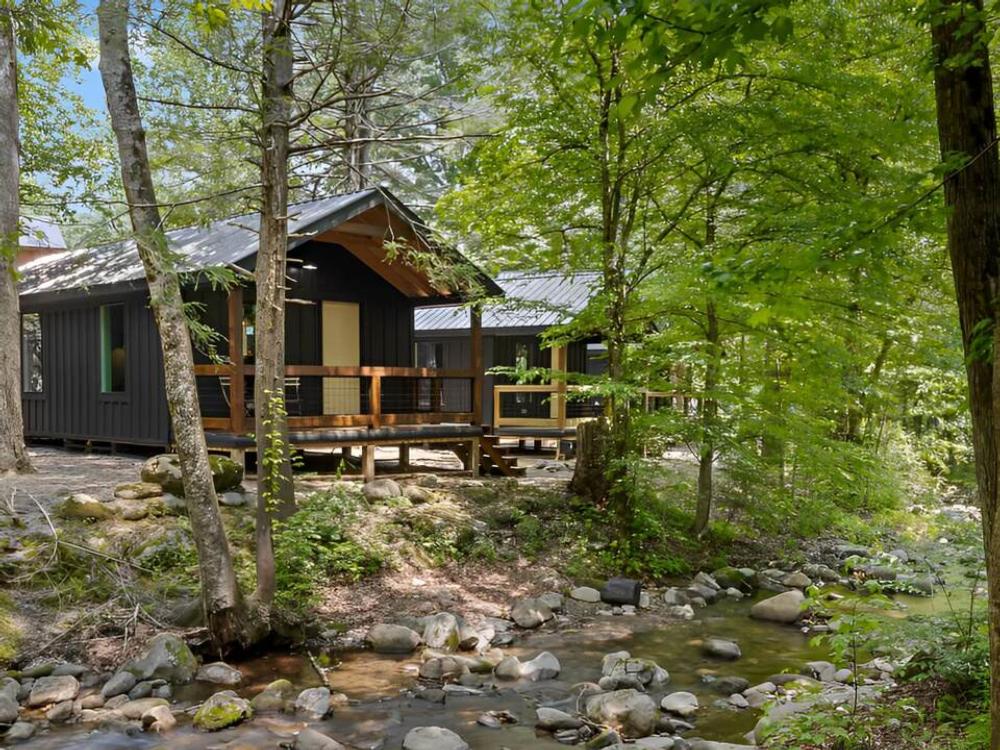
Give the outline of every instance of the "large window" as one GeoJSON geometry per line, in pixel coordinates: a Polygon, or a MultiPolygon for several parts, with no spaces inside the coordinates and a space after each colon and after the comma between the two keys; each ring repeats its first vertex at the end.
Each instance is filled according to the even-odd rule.
{"type": "Polygon", "coordinates": [[[105,305],[100,308],[101,350],[101,390],[105,393],[119,393],[125,391],[125,381],[126,359],[124,323],[124,305],[105,305]]]}
{"type": "Polygon", "coordinates": [[[22,390],[27,393],[41,393],[43,389],[42,346],[42,332],[40,315],[36,313],[29,313],[21,315],[21,352],[22,390]]]}

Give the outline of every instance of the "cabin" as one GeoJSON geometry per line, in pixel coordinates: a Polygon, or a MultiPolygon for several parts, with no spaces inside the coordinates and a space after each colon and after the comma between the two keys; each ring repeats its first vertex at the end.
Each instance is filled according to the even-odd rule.
{"type": "Polygon", "coordinates": [[[15,260],[15,267],[19,268],[30,262],[42,257],[65,252],[66,244],[60,227],[51,221],[34,218],[27,218],[22,221],[18,252],[15,260]]]}
{"type": "MultiPolygon", "coordinates": [[[[568,323],[590,303],[600,282],[599,274],[591,272],[574,273],[531,271],[507,271],[495,277],[505,295],[482,310],[481,321],[484,369],[511,367],[522,369],[547,368],[561,372],[597,375],[606,371],[606,348],[599,335],[581,338],[562,346],[547,347],[541,336],[552,327],[568,323]]],[[[522,446],[525,441],[555,443],[557,453],[575,438],[577,424],[603,414],[603,403],[598,397],[586,398],[585,388],[569,385],[562,379],[520,385],[507,375],[486,373],[482,383],[483,418],[489,434],[501,438],[516,438],[522,446]]],[[[416,359],[419,366],[450,368],[469,358],[468,345],[473,313],[468,307],[450,306],[418,309],[415,314],[416,359]]],[[[445,390],[444,401],[462,396],[445,390]]]]}
{"type": "MultiPolygon", "coordinates": [[[[478,314],[473,312],[463,349],[467,357],[446,367],[417,363],[414,312],[424,307],[466,303],[471,293],[448,278],[468,277],[487,295],[503,294],[497,284],[454,250],[435,243],[420,218],[385,189],[373,188],[294,205],[289,210],[285,395],[291,443],[300,449],[361,447],[365,476],[374,475],[374,446],[399,446],[400,463],[405,465],[410,445],[439,444],[455,448],[474,472],[482,449],[482,338],[478,314]],[[460,274],[441,273],[442,268],[466,267],[460,274]]],[[[162,356],[143,270],[132,240],[43,257],[22,267],[19,290],[22,315],[23,401],[26,437],[89,444],[170,447],[172,438],[164,391],[162,356]]],[[[196,373],[204,427],[210,448],[240,456],[253,449],[254,397],[254,267],[260,216],[252,214],[167,232],[182,272],[185,298],[212,339],[196,349],[196,373]],[[241,283],[226,290],[213,283],[211,268],[231,268],[241,283]]]]}

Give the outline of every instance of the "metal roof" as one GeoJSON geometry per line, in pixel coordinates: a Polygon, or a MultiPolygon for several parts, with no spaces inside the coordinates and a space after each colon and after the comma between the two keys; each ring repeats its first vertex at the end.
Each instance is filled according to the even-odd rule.
{"type": "MultiPolygon", "coordinates": [[[[483,330],[518,328],[533,328],[542,329],[569,321],[584,308],[595,293],[601,275],[594,272],[575,273],[528,271],[509,271],[498,274],[496,281],[504,291],[504,299],[495,304],[484,307],[482,315],[483,330]]],[[[469,308],[462,306],[444,306],[416,309],[415,314],[415,327],[416,331],[457,331],[470,329],[469,308]]]]}
{"type": "MultiPolygon", "coordinates": [[[[18,288],[21,295],[84,289],[144,280],[145,273],[133,239],[92,248],[80,249],[48,256],[24,265],[20,270],[22,278],[18,288]]],[[[260,214],[254,213],[220,220],[207,225],[175,229],[165,233],[171,248],[180,258],[178,271],[187,272],[239,263],[257,252],[260,214]]],[[[411,223],[419,235],[427,235],[415,214],[383,188],[370,188],[289,206],[289,247],[293,248],[375,206],[382,204],[389,206],[411,223]]],[[[497,289],[492,280],[478,272],[487,288],[497,289]]]]}
{"type": "Polygon", "coordinates": [[[31,218],[24,218],[22,222],[22,233],[19,239],[19,246],[23,248],[65,248],[66,244],[61,230],[59,226],[47,220],[31,218]]]}

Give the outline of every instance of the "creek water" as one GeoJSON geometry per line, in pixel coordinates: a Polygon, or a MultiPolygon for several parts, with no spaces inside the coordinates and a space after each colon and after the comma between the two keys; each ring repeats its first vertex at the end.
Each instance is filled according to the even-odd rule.
{"type": "MultiPolygon", "coordinates": [[[[811,645],[809,637],[794,627],[752,620],[748,615],[751,602],[723,601],[700,611],[692,621],[665,620],[653,614],[594,618],[579,627],[530,633],[505,650],[526,659],[548,650],[557,656],[563,669],[558,679],[535,683],[500,683],[498,692],[487,688],[482,696],[449,695],[444,705],[412,697],[406,690],[416,684],[415,661],[412,657],[389,657],[361,651],[334,654],[341,664],[327,675],[330,689],[347,694],[352,704],[336,708],[331,718],[308,725],[352,747],[398,749],[409,728],[430,725],[445,726],[457,732],[476,750],[552,750],[561,746],[548,735],[534,730],[534,708],[543,704],[573,710],[572,684],[599,679],[602,656],[611,651],[626,649],[634,656],[653,659],[671,673],[670,683],[653,698],[681,689],[697,694],[702,707],[693,719],[697,729],[689,734],[717,741],[739,742],[758,720],[760,712],[716,707],[713,702],[726,697],[712,691],[712,677],[740,676],[755,684],[780,671],[798,672],[805,662],[830,657],[824,645],[811,645]],[[734,639],[741,644],[743,656],[738,661],[724,662],[701,655],[701,641],[712,636],[734,639]],[[488,710],[508,710],[520,721],[493,730],[476,724],[477,716],[488,710]]],[[[306,724],[286,715],[261,715],[246,724],[211,734],[195,731],[185,719],[168,736],[127,736],[112,732],[90,731],[81,724],[56,729],[21,746],[43,750],[129,750],[145,748],[178,748],[184,750],[272,748],[289,739],[306,724]]],[[[274,679],[287,678],[300,689],[321,684],[305,655],[272,653],[236,665],[245,673],[238,693],[250,698],[274,679]]],[[[897,597],[903,610],[925,614],[946,611],[949,603],[940,595],[927,599],[897,597]]],[[[198,703],[219,687],[193,685],[177,690],[175,710],[198,703]]]]}

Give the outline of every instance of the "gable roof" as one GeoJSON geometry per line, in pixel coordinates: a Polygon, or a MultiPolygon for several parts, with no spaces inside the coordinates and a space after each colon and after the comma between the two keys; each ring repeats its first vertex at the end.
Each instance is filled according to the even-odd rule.
{"type": "MultiPolygon", "coordinates": [[[[145,283],[145,274],[134,240],[129,239],[97,247],[74,250],[49,256],[27,264],[21,268],[20,295],[27,295],[75,290],[134,282],[145,283]]],[[[417,236],[440,252],[450,255],[456,262],[473,265],[456,251],[434,245],[418,216],[383,188],[370,188],[359,191],[335,195],[313,201],[290,205],[288,225],[289,249],[293,249],[369,210],[381,205],[391,210],[409,224],[417,236]]],[[[188,272],[236,264],[256,254],[258,247],[259,212],[215,221],[207,225],[174,229],[166,233],[171,249],[181,257],[178,272],[188,272]]],[[[499,293],[500,289],[488,276],[473,266],[477,279],[489,293],[499,293]]]]}
{"type": "MultiPolygon", "coordinates": [[[[595,272],[582,272],[571,274],[560,272],[526,271],[506,271],[497,275],[496,280],[504,292],[504,301],[483,308],[482,324],[483,330],[524,329],[543,329],[568,322],[585,307],[594,295],[601,275],[595,272]]],[[[461,331],[470,329],[469,311],[466,307],[453,305],[415,310],[415,328],[417,332],[442,331],[461,331]]]]}
{"type": "Polygon", "coordinates": [[[67,247],[60,227],[56,224],[47,220],[32,218],[24,218],[21,223],[22,230],[18,245],[22,248],[53,248],[57,249],[67,247]]]}

